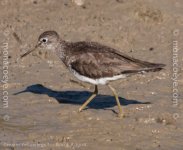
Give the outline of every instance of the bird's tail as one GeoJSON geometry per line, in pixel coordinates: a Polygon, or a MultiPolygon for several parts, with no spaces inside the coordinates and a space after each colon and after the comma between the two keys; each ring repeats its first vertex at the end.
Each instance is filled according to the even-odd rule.
{"type": "Polygon", "coordinates": [[[165,69],[163,68],[167,65],[163,64],[158,64],[146,62],[144,62],[145,66],[145,67],[139,69],[133,70],[127,70],[122,72],[122,74],[138,73],[149,72],[154,72],[159,71],[163,69],[165,69]]]}

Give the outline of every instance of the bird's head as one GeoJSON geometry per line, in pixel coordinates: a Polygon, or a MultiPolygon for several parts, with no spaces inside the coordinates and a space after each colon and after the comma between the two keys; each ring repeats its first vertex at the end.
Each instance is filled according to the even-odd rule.
{"type": "Polygon", "coordinates": [[[53,31],[46,31],[44,32],[39,36],[38,41],[35,47],[36,48],[34,48],[31,50],[20,56],[20,58],[22,58],[26,56],[38,48],[38,47],[43,48],[49,50],[55,50],[59,43],[59,39],[60,40],[58,33],[57,35],[57,32],[53,31]]]}
{"type": "Polygon", "coordinates": [[[39,45],[39,47],[42,47],[46,49],[51,50],[55,49],[59,42],[59,34],[58,36],[57,32],[53,31],[47,31],[43,33],[39,36],[37,45],[39,45]]]}

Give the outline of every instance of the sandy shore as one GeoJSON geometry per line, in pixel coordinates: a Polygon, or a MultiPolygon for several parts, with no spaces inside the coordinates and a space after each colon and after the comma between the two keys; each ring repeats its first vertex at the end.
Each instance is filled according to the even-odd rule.
{"type": "Polygon", "coordinates": [[[183,99],[183,84],[182,71],[183,61],[182,57],[183,37],[183,2],[179,0],[136,0],[132,1],[122,0],[86,0],[82,6],[77,5],[71,1],[67,0],[59,0],[55,1],[43,0],[21,0],[17,1],[5,0],[1,0],[0,7],[0,15],[1,19],[0,32],[1,50],[0,54],[1,62],[1,81],[2,97],[0,113],[0,149],[5,150],[25,150],[42,149],[46,150],[69,149],[109,150],[113,149],[118,150],[182,150],[183,124],[182,116],[183,110],[182,97],[183,99]],[[87,109],[80,113],[76,111],[90,94],[94,87],[86,83],[82,83],[73,77],[55,55],[47,51],[39,50],[30,55],[24,59],[16,62],[17,58],[26,51],[32,48],[36,43],[38,37],[42,32],[48,30],[54,30],[58,32],[62,38],[68,41],[79,41],[83,40],[94,41],[113,47],[129,55],[142,60],[159,63],[163,63],[167,65],[165,69],[160,72],[149,73],[144,75],[136,75],[126,79],[113,82],[112,84],[119,93],[121,103],[126,116],[123,120],[117,117],[118,110],[114,99],[109,89],[104,86],[99,86],[100,95],[90,104],[87,109]],[[172,66],[172,60],[178,60],[178,67],[174,66],[174,73],[172,66]],[[172,80],[173,73],[179,74],[178,79],[172,80]],[[172,101],[174,94],[179,96],[177,101],[172,101]],[[9,61],[8,69],[2,66],[8,65],[4,62],[9,61]],[[178,82],[178,86],[172,86],[178,82]],[[173,88],[178,90],[173,92],[173,88]],[[181,49],[177,52],[176,53],[176,49],[181,49]]]}

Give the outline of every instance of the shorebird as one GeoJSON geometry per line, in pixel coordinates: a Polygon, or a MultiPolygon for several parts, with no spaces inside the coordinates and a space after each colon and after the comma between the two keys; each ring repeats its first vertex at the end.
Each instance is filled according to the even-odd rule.
{"type": "Polygon", "coordinates": [[[61,60],[64,64],[76,78],[82,81],[90,83],[94,85],[95,89],[91,96],[89,97],[79,109],[79,112],[83,110],[96,96],[98,93],[98,85],[107,85],[112,92],[116,100],[118,106],[119,112],[120,117],[124,116],[116,90],[108,83],[111,81],[120,79],[125,78],[133,74],[148,72],[153,71],[158,71],[162,69],[166,65],[162,64],[159,64],[143,61],[130,57],[123,53],[115,49],[103,45],[96,42],[88,42],[84,41],[78,42],[68,42],[61,39],[57,32],[53,31],[46,31],[39,36],[38,41],[34,49],[31,50],[20,56],[20,59],[24,57],[35,50],[39,47],[53,51],[61,60]]]}

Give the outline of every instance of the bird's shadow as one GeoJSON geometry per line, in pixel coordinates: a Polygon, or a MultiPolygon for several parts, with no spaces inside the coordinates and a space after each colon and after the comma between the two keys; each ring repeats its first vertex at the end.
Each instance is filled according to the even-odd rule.
{"type": "MultiPolygon", "coordinates": [[[[40,84],[36,84],[34,85],[30,85],[24,90],[13,94],[16,95],[26,92],[30,92],[36,94],[45,94],[53,98],[59,102],[59,103],[70,104],[78,105],[82,105],[85,101],[92,93],[87,91],[56,91],[48,88],[40,84]]],[[[116,106],[116,102],[114,97],[109,95],[102,95],[101,94],[97,95],[92,102],[88,104],[88,108],[101,109],[106,109],[111,107],[116,106]]],[[[137,100],[129,100],[119,97],[119,98],[121,105],[138,104],[152,104],[149,102],[141,102],[137,100]]]]}

